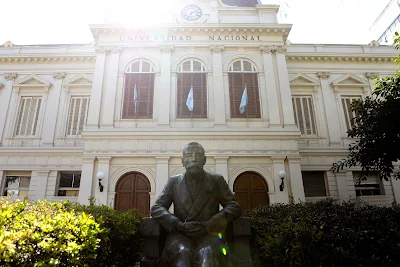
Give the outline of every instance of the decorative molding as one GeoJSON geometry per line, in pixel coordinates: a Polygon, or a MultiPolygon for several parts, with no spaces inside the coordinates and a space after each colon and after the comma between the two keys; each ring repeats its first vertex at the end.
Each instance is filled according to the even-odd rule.
{"type": "Polygon", "coordinates": [[[220,53],[224,50],[224,46],[210,46],[211,51],[214,53],[220,53]]]}
{"type": "Polygon", "coordinates": [[[7,47],[12,47],[15,45],[11,42],[13,41],[6,41],[3,45],[3,46],[9,48],[7,47]]]}
{"type": "Polygon", "coordinates": [[[369,79],[373,79],[378,78],[378,73],[372,73],[368,72],[364,75],[369,79]]]}
{"type": "Polygon", "coordinates": [[[307,55],[286,54],[286,60],[293,62],[330,62],[353,63],[361,63],[365,62],[378,63],[385,63],[392,62],[398,57],[395,55],[369,54],[359,54],[342,56],[335,55],[313,54],[311,53],[307,55]]]}
{"type": "MultiPolygon", "coordinates": [[[[289,82],[292,90],[296,87],[303,87],[313,88],[314,92],[317,92],[320,85],[318,80],[315,79],[305,74],[300,73],[298,74],[293,76],[289,78],[289,82]]],[[[303,91],[304,88],[302,88],[303,91]]]]}
{"type": "Polygon", "coordinates": [[[57,72],[53,73],[53,78],[57,79],[61,79],[65,78],[66,74],[63,72],[57,72]]]}
{"type": "Polygon", "coordinates": [[[33,64],[37,64],[60,63],[75,63],[90,62],[94,62],[96,58],[93,54],[86,54],[82,55],[59,55],[55,56],[43,55],[38,55],[34,56],[30,55],[20,55],[16,56],[10,55],[0,55],[0,64],[28,64],[32,63],[33,64]]]}
{"type": "Polygon", "coordinates": [[[106,48],[102,46],[96,46],[95,48],[95,52],[99,54],[106,53],[106,48]]]}
{"type": "Polygon", "coordinates": [[[330,73],[328,72],[318,72],[317,75],[319,78],[324,79],[328,79],[330,77],[330,73]]]}
{"type": "Polygon", "coordinates": [[[95,47],[95,52],[99,54],[103,54],[104,53],[108,54],[113,53],[120,53],[118,52],[122,51],[122,47],[118,46],[114,47],[106,47],[102,46],[99,46],[95,47]]]}
{"type": "Polygon", "coordinates": [[[5,72],[4,77],[7,81],[13,81],[17,76],[17,74],[15,73],[6,73],[5,72]]]}
{"type": "Polygon", "coordinates": [[[347,74],[336,80],[331,83],[331,84],[334,89],[334,91],[338,91],[340,87],[351,88],[362,88],[366,94],[370,90],[370,86],[368,81],[361,78],[354,74],[347,74]]]}
{"type": "Polygon", "coordinates": [[[67,88],[72,87],[86,88],[90,87],[91,89],[92,85],[92,79],[83,74],[79,74],[77,75],[72,77],[65,80],[64,79],[63,87],[67,88]]]}
{"type": "Polygon", "coordinates": [[[162,45],[161,47],[160,45],[160,50],[163,52],[170,52],[175,48],[171,45],[162,45]]]}
{"type": "Polygon", "coordinates": [[[51,83],[44,79],[34,74],[32,74],[27,76],[26,76],[19,79],[14,82],[13,87],[16,88],[21,88],[25,87],[34,88],[44,88],[47,92],[52,85],[51,83]]]}
{"type": "Polygon", "coordinates": [[[259,47],[262,52],[265,53],[286,53],[287,51],[287,47],[286,45],[280,46],[276,46],[272,45],[270,46],[261,46],[259,47]]]}
{"type": "Polygon", "coordinates": [[[373,47],[379,46],[379,42],[375,40],[373,40],[367,45],[373,47]]]}
{"type": "Polygon", "coordinates": [[[240,165],[234,164],[236,165],[229,165],[228,169],[229,173],[228,184],[230,189],[233,191],[233,188],[235,181],[239,175],[245,172],[250,171],[258,173],[261,177],[263,177],[266,183],[267,183],[269,193],[270,192],[275,192],[275,189],[273,175],[271,170],[272,168],[272,164],[257,164],[245,165],[247,164],[240,165]]]}

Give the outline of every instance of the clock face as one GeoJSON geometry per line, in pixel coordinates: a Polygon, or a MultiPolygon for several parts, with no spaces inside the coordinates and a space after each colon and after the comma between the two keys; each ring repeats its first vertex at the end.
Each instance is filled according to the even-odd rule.
{"type": "Polygon", "coordinates": [[[187,5],[182,9],[181,14],[184,19],[188,21],[195,21],[199,19],[202,15],[202,11],[200,7],[196,5],[187,5]]]}

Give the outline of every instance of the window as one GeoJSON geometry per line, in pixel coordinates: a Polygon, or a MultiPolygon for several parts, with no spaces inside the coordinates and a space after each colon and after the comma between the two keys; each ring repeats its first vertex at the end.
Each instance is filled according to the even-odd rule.
{"type": "Polygon", "coordinates": [[[356,101],[361,101],[361,96],[341,96],[341,100],[345,119],[346,127],[347,131],[351,129],[354,125],[353,118],[357,116],[356,115],[355,112],[351,110],[351,103],[352,103],[356,101]]]}
{"type": "Polygon", "coordinates": [[[144,119],[153,117],[153,105],[154,85],[155,71],[153,66],[147,61],[139,60],[140,61],[135,61],[128,66],[126,70],[124,80],[125,86],[124,93],[123,106],[123,110],[122,119],[144,119]]]}
{"type": "Polygon", "coordinates": [[[22,97],[21,100],[17,120],[15,136],[33,136],[36,134],[36,130],[37,126],[41,103],[41,97],[22,97]]]}
{"type": "Polygon", "coordinates": [[[231,118],[261,118],[260,107],[259,93],[258,84],[258,78],[257,71],[255,67],[251,62],[244,60],[237,60],[230,65],[228,74],[229,80],[230,111],[231,118]],[[247,93],[248,103],[244,110],[244,114],[241,114],[239,109],[243,94],[245,88],[247,88],[247,93]]]}
{"type": "Polygon", "coordinates": [[[3,194],[3,196],[19,196],[26,197],[28,196],[30,180],[32,178],[28,176],[6,176],[6,180],[4,189],[3,194]]]}
{"type": "Polygon", "coordinates": [[[322,197],[327,196],[327,193],[325,179],[325,172],[321,171],[302,171],[303,184],[305,193],[305,197],[322,197]]]}
{"type": "Polygon", "coordinates": [[[205,66],[201,62],[194,60],[187,60],[182,63],[178,68],[177,81],[177,118],[207,118],[207,75],[205,66]],[[192,87],[193,89],[193,111],[191,112],[188,108],[186,104],[188,98],[189,92],[192,87]]]}
{"type": "Polygon", "coordinates": [[[359,181],[359,179],[361,172],[357,171],[353,171],[353,177],[355,185],[356,196],[365,196],[378,195],[382,195],[383,193],[381,189],[381,183],[378,176],[374,174],[370,176],[366,176],[366,180],[363,180],[359,181]]]}
{"type": "Polygon", "coordinates": [[[84,125],[86,124],[89,104],[90,98],[89,96],[73,96],[70,101],[68,119],[66,136],[76,136],[81,135],[83,128],[84,125]]]}
{"type": "Polygon", "coordinates": [[[302,135],[308,136],[317,134],[316,129],[314,110],[311,96],[292,96],[292,100],[295,122],[297,126],[300,130],[302,135]]]}
{"type": "Polygon", "coordinates": [[[60,172],[58,176],[58,185],[57,196],[70,196],[75,197],[79,195],[79,190],[81,177],[81,173],[79,172],[60,172]]]}

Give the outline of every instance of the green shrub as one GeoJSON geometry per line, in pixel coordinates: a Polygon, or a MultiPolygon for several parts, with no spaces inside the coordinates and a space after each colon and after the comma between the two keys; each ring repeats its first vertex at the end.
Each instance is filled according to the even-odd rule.
{"type": "Polygon", "coordinates": [[[134,264],[140,260],[142,253],[142,241],[140,233],[141,223],[142,216],[133,209],[124,212],[120,212],[103,205],[104,206],[97,206],[92,204],[88,206],[77,204],[66,203],[63,205],[68,209],[84,212],[93,216],[105,229],[101,236],[100,248],[98,250],[98,255],[92,266],[134,266],[134,264]]]}
{"type": "Polygon", "coordinates": [[[400,266],[400,206],[389,207],[365,206],[357,208],[356,203],[347,203],[339,204],[334,200],[330,199],[313,203],[307,203],[287,205],[277,205],[269,207],[265,207],[251,211],[248,215],[251,219],[253,235],[252,246],[260,266],[400,266]]]}
{"type": "Polygon", "coordinates": [[[28,202],[11,202],[0,198],[0,266],[90,266],[92,262],[96,259],[96,250],[99,246],[100,240],[98,237],[102,232],[100,226],[92,217],[84,212],[80,213],[64,210],[62,203],[51,203],[44,201],[37,202],[32,204],[28,202]]]}

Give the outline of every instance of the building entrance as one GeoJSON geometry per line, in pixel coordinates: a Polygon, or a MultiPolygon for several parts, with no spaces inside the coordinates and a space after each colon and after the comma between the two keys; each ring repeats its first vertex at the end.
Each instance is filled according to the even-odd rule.
{"type": "Polygon", "coordinates": [[[115,206],[116,210],[122,211],[127,210],[131,208],[135,208],[142,214],[148,215],[150,207],[150,196],[149,194],[151,190],[150,183],[146,176],[140,173],[135,172],[127,174],[120,178],[118,182],[116,187],[115,206]]]}
{"type": "Polygon", "coordinates": [[[254,172],[245,172],[238,176],[234,184],[234,188],[235,196],[242,210],[243,211],[255,208],[261,206],[269,205],[268,192],[268,187],[263,177],[258,174],[254,172]]]}

